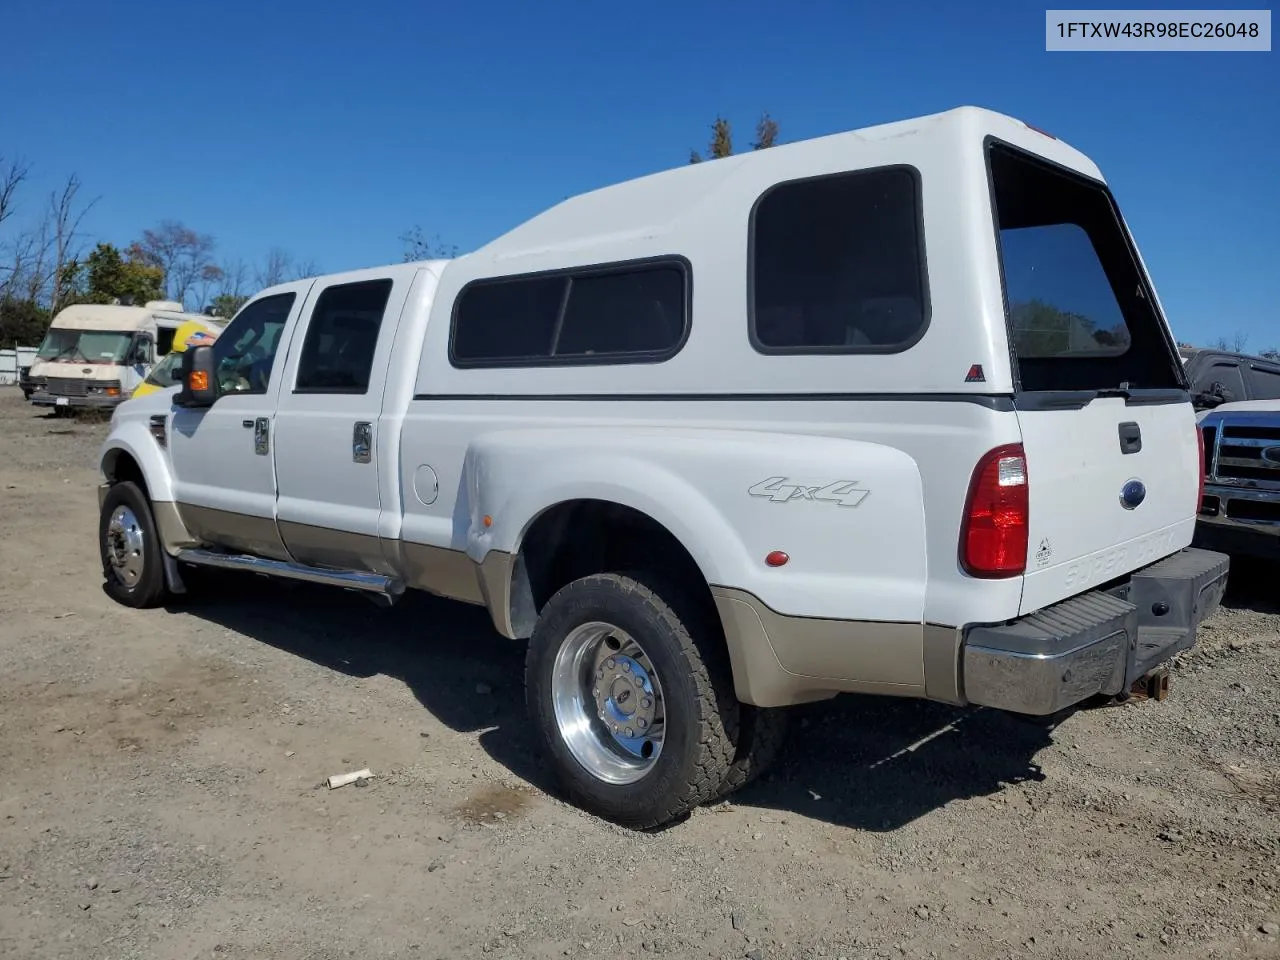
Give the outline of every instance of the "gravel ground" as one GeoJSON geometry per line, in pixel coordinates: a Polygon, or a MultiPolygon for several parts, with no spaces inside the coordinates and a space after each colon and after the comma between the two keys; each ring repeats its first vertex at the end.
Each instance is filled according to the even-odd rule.
{"type": "Polygon", "coordinates": [[[173,610],[134,612],[110,603],[101,590],[96,548],[95,461],[106,424],[51,418],[23,403],[17,390],[0,388],[0,489],[5,509],[0,596],[0,956],[19,958],[579,958],[665,956],[721,958],[1078,958],[1130,954],[1193,958],[1280,956],[1280,617],[1274,569],[1251,567],[1234,572],[1227,603],[1178,663],[1168,700],[1080,711],[1054,726],[987,711],[851,696],[797,710],[787,754],[769,779],[662,832],[639,835],[600,822],[563,803],[533,754],[523,715],[520,647],[495,635],[482,611],[415,596],[387,612],[345,593],[225,576],[216,597],[173,610]],[[368,766],[377,775],[365,785],[327,790],[325,776],[368,766]]]}

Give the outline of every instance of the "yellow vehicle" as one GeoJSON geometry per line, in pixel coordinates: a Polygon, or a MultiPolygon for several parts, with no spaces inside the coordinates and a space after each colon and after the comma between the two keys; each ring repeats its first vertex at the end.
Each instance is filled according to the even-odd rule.
{"type": "Polygon", "coordinates": [[[133,398],[143,396],[174,385],[186,349],[190,346],[214,342],[226,323],[212,317],[205,321],[189,321],[176,329],[174,336],[172,349],[152,369],[129,397],[133,398]]]}

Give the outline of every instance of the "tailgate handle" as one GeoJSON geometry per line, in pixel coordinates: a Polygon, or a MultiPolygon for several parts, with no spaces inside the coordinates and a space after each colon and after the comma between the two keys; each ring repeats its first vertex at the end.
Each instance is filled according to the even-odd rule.
{"type": "Polygon", "coordinates": [[[1121,451],[1125,455],[1139,452],[1142,447],[1141,433],[1139,424],[1135,422],[1121,422],[1118,428],[1121,451]]]}

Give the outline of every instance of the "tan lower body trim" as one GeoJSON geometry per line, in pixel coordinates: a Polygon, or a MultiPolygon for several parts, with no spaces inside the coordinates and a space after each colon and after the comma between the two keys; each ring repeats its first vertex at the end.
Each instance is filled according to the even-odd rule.
{"type": "Polygon", "coordinates": [[[158,535],[164,549],[169,555],[176,555],[180,549],[197,545],[197,541],[192,536],[185,524],[177,504],[167,501],[156,501],[151,504],[156,523],[158,535]]]}
{"type": "Polygon", "coordinates": [[[963,636],[959,628],[926,623],[924,630],[924,654],[925,694],[930,699],[960,705],[968,703],[963,694],[963,681],[961,673],[960,658],[963,636]]]}
{"type": "Polygon", "coordinates": [[[712,591],[726,636],[738,699],[759,706],[783,706],[829,698],[843,691],[918,697],[925,695],[921,624],[845,621],[786,616],[773,611],[748,592],[715,586],[712,591]]]}
{"type": "Polygon", "coordinates": [[[274,518],[266,518],[182,503],[176,503],[177,509],[187,529],[196,542],[216,545],[252,555],[285,562],[294,562],[280,536],[274,518]]]}
{"type": "Polygon", "coordinates": [[[481,584],[480,569],[463,551],[403,541],[398,546],[406,585],[444,597],[468,603],[482,605],[486,603],[486,597],[481,584]]]}

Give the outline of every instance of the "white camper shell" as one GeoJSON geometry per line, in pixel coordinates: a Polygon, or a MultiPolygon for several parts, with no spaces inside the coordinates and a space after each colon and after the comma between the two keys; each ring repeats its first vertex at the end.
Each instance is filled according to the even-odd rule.
{"type": "Polygon", "coordinates": [[[171,350],[175,331],[185,322],[211,320],[203,315],[185,312],[179,302],[156,300],[141,306],[106,304],[74,304],[60,311],[51,323],[28,373],[32,404],[60,409],[112,408],[127,399],[148,374],[155,362],[171,350]]]}
{"type": "Polygon", "coordinates": [[[498,633],[529,644],[524,677],[530,719],[548,759],[572,796],[592,811],[633,826],[656,826],[743,785],[777,753],[784,707],[849,692],[916,697],[1042,716],[1127,692],[1190,643],[1226,586],[1227,557],[1190,549],[1204,465],[1185,376],[1151,282],[1101,173],[1081,152],[1006,115],[965,108],[665,171],[570,198],[463,258],[377,267],[281,284],[254,296],[213,346],[188,350],[183,388],[134,400],[119,410],[104,449],[99,543],[108,592],[122,604],[150,607],[183,587],[183,565],[227,567],[344,587],[390,603],[412,588],[486,608],[498,633]]]}

